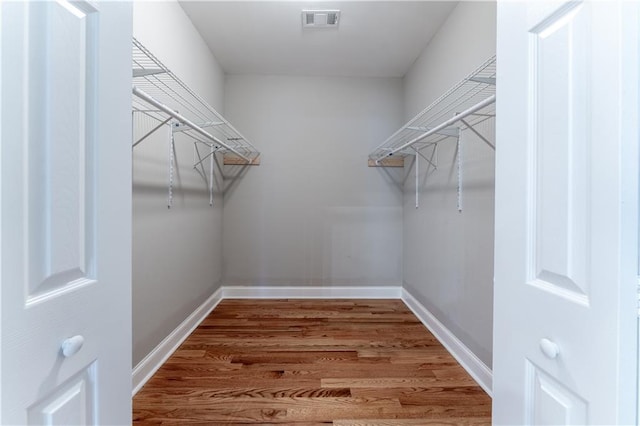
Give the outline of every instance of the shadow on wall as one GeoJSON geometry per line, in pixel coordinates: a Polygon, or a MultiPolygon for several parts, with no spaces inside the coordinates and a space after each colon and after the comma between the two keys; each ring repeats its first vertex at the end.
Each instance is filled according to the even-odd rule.
{"type": "Polygon", "coordinates": [[[393,185],[401,192],[402,192],[406,182],[408,175],[404,174],[403,177],[403,169],[394,167],[393,168],[383,167],[374,167],[381,177],[382,176],[385,182],[393,185]]]}
{"type": "Polygon", "coordinates": [[[234,165],[232,166],[228,165],[223,167],[224,172],[220,171],[223,177],[224,184],[223,191],[223,195],[226,197],[230,197],[233,193],[238,184],[249,170],[250,169],[256,166],[244,165],[234,165]],[[227,171],[227,174],[223,173],[227,171]]]}

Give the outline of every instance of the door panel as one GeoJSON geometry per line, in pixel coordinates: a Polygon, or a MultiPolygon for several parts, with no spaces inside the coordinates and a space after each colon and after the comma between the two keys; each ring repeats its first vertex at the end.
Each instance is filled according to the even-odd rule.
{"type": "Polygon", "coordinates": [[[45,296],[59,294],[95,282],[95,237],[92,231],[95,227],[95,210],[91,194],[95,193],[95,167],[96,119],[93,107],[96,102],[97,66],[97,10],[88,3],[63,3],[50,2],[40,5],[32,5],[29,13],[30,37],[27,54],[28,58],[26,90],[28,132],[23,154],[28,163],[28,177],[24,182],[24,191],[28,198],[29,235],[28,239],[29,253],[28,304],[42,301],[45,296]]]}
{"type": "Polygon", "coordinates": [[[87,425],[98,424],[96,400],[96,378],[95,374],[96,366],[92,364],[61,385],[50,395],[28,409],[28,424],[52,426],[79,425],[87,425]]]}
{"type": "Polygon", "coordinates": [[[528,165],[531,198],[529,202],[531,235],[529,283],[545,291],[564,296],[578,303],[588,304],[587,259],[590,241],[587,223],[588,151],[591,143],[587,131],[587,74],[588,28],[591,8],[572,3],[561,8],[530,31],[529,54],[531,69],[529,76],[529,136],[531,154],[528,165]]]}
{"type": "Polygon", "coordinates": [[[0,424],[129,424],[131,413],[131,115],[131,3],[122,2],[59,1],[43,2],[0,2],[0,163],[1,305],[0,357],[2,368],[0,387],[0,424]],[[75,350],[61,350],[64,343],[75,335],[75,350]]]}
{"type": "Polygon", "coordinates": [[[536,425],[558,425],[569,424],[582,425],[587,424],[587,402],[574,392],[532,363],[527,360],[526,367],[526,386],[529,393],[530,402],[525,413],[527,424],[536,425]]]}
{"type": "Polygon", "coordinates": [[[496,154],[496,221],[494,315],[494,422],[498,424],[627,424],[635,421],[637,343],[636,339],[638,228],[638,84],[629,85],[627,75],[638,81],[638,19],[638,3],[573,1],[569,2],[500,2],[498,8],[498,71],[496,132],[500,147],[496,154]],[[636,117],[635,123],[625,117],[636,117]]]}

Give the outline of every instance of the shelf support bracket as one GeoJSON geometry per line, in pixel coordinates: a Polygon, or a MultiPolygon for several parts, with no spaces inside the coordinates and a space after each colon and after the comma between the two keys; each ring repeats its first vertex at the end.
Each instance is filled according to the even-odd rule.
{"type": "Polygon", "coordinates": [[[214,173],[214,157],[215,151],[213,145],[211,145],[210,147],[209,160],[210,158],[209,183],[209,187],[210,197],[209,204],[212,208],[214,204],[214,191],[213,187],[214,173]]]}
{"type": "Polygon", "coordinates": [[[415,185],[416,189],[415,198],[415,208],[418,209],[419,207],[419,166],[420,162],[419,157],[421,157],[426,161],[437,171],[437,149],[438,143],[434,143],[430,158],[428,158],[422,154],[418,148],[414,146],[412,148],[415,152],[415,185]],[[435,162],[433,161],[435,156],[435,162]]]}
{"type": "Polygon", "coordinates": [[[193,168],[198,171],[201,175],[206,180],[205,176],[206,176],[204,169],[204,166],[201,165],[204,160],[203,160],[198,147],[198,142],[194,140],[193,144],[194,148],[194,163],[193,168]],[[199,164],[200,165],[200,169],[198,169],[199,164]]]}
{"type": "Polygon", "coordinates": [[[199,161],[196,162],[193,167],[194,169],[198,167],[200,165],[208,158],[213,155],[216,151],[213,145],[209,145],[211,152],[204,157],[200,157],[199,151],[197,149],[197,145],[196,147],[196,151],[198,151],[198,157],[199,161]]]}
{"type": "Polygon", "coordinates": [[[433,149],[431,154],[431,158],[428,158],[422,154],[420,150],[415,147],[412,147],[419,156],[420,156],[426,161],[436,170],[437,170],[437,158],[435,163],[433,160],[434,154],[436,151],[437,147],[437,143],[433,145],[433,149]]]}
{"type": "Polygon", "coordinates": [[[173,197],[173,188],[174,166],[174,135],[171,129],[172,126],[169,126],[169,174],[168,197],[168,202],[167,206],[169,209],[172,207],[173,197]]]}
{"type": "Polygon", "coordinates": [[[463,118],[459,120],[468,127],[466,128],[470,130],[476,135],[492,149],[495,151],[495,145],[493,144],[485,137],[480,133],[471,125],[466,121],[463,118]]]}
{"type": "Polygon", "coordinates": [[[418,209],[419,207],[419,157],[422,156],[417,149],[415,147],[413,148],[416,154],[415,157],[415,208],[418,209]]]}
{"type": "Polygon", "coordinates": [[[171,119],[171,117],[170,117],[163,121],[143,136],[135,142],[132,146],[132,148],[134,148],[144,140],[147,138],[159,129],[164,125],[168,123],[171,119]]]}
{"type": "Polygon", "coordinates": [[[213,207],[213,191],[214,167],[214,155],[217,151],[217,147],[212,144],[200,141],[194,141],[194,163],[193,167],[203,178],[207,184],[209,191],[209,205],[213,207]],[[197,143],[203,144],[209,148],[209,152],[206,156],[202,157],[197,143]],[[208,177],[204,167],[204,161],[209,158],[209,170],[208,177]],[[199,161],[196,162],[196,156],[199,161]]]}
{"type": "Polygon", "coordinates": [[[462,213],[462,142],[463,136],[462,138],[463,133],[460,131],[457,140],[457,182],[457,209],[459,213],[462,213]]]}

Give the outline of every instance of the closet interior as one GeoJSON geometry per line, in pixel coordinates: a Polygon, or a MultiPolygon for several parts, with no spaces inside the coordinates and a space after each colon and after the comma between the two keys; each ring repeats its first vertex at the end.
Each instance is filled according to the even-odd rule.
{"type": "MultiPolygon", "coordinates": [[[[496,90],[495,3],[438,3],[433,10],[439,25],[412,52],[412,60],[398,73],[362,75],[310,72],[295,74],[224,71],[215,55],[227,56],[217,33],[228,18],[255,13],[240,5],[228,12],[218,6],[219,21],[207,23],[200,3],[137,4],[134,8],[133,77],[134,241],[133,302],[134,322],[134,388],[137,392],[196,326],[221,300],[237,298],[401,299],[428,326],[485,391],[490,393],[491,353],[494,127],[496,90]],[[169,42],[162,30],[149,24],[153,18],[172,24],[177,40],[169,42]],[[458,55],[447,53],[458,47],[458,55]]],[[[358,5],[344,3],[339,18],[342,28],[323,34],[319,28],[303,35],[321,45],[320,37],[338,37],[347,30],[358,5]]],[[[237,29],[238,43],[260,42],[254,30],[237,29]]],[[[418,1],[401,14],[424,14],[428,3],[418,1]]],[[[395,6],[383,1],[370,7],[384,10],[395,6]]],[[[299,7],[299,3],[279,6],[285,11],[299,7]]]]}

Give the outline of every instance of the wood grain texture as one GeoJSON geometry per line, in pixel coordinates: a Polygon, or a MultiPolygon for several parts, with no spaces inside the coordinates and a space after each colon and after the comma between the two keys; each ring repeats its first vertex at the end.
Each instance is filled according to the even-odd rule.
{"type": "Polygon", "coordinates": [[[223,157],[223,165],[239,165],[260,166],[261,158],[259,154],[256,156],[249,156],[252,161],[250,162],[232,153],[225,153],[223,157]]]}
{"type": "Polygon", "coordinates": [[[223,300],[133,399],[134,424],[271,425],[279,424],[360,426],[369,425],[483,425],[491,423],[491,400],[484,392],[400,300],[223,300]]]}
{"type": "Polygon", "coordinates": [[[396,156],[397,157],[389,157],[381,159],[377,164],[375,160],[368,159],[368,167],[404,167],[404,157],[400,157],[396,156]]]}

